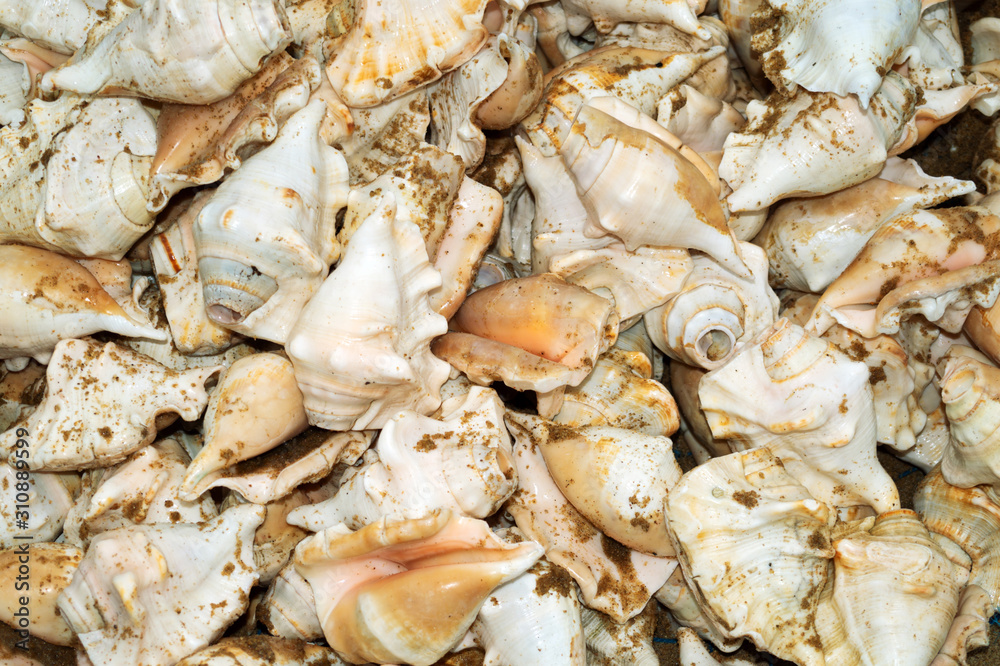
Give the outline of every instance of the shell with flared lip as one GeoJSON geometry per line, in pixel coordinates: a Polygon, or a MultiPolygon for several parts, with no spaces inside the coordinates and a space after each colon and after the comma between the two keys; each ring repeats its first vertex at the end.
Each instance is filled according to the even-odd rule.
{"type": "Polygon", "coordinates": [[[248,505],[233,508],[203,524],[161,524],[126,527],[103,533],[92,541],[72,580],[58,599],[59,610],[94,663],[125,663],[167,666],[219,639],[224,629],[246,610],[249,592],[258,579],[252,555],[253,533],[264,518],[264,508],[248,505]]]}
{"type": "Polygon", "coordinates": [[[719,173],[733,189],[727,200],[730,210],[737,212],[761,209],[783,198],[827,194],[864,181],[880,171],[915,109],[914,87],[897,74],[890,71],[868,109],[863,109],[856,97],[841,98],[831,93],[810,93],[801,89],[790,98],[785,98],[776,93],[763,102],[754,101],[747,105],[748,122],[741,132],[733,132],[726,140],[719,173]],[[789,154],[800,155],[801,159],[787,160],[789,154]]]}
{"type": "Polygon", "coordinates": [[[844,355],[833,344],[812,336],[800,327],[781,319],[736,354],[728,364],[703,376],[699,388],[700,401],[715,437],[729,440],[730,446],[744,450],[763,446],[782,459],[785,468],[818,499],[836,507],[866,504],[881,512],[899,509],[899,494],[893,482],[876,457],[876,422],[868,368],[844,355]],[[776,406],[762,412],[761,404],[776,406]]]}
{"type": "Polygon", "coordinates": [[[324,49],[330,55],[326,68],[327,76],[340,97],[351,107],[373,107],[434,81],[467,61],[477,53],[489,37],[487,29],[481,23],[487,0],[402,0],[390,4],[373,0],[356,0],[351,3],[351,25],[345,34],[336,36],[329,40],[324,49]]]}
{"type": "Polygon", "coordinates": [[[755,242],[767,251],[773,285],[820,293],[843,272],[881,225],[897,215],[919,208],[928,208],[948,199],[974,191],[974,183],[949,177],[929,177],[915,161],[890,156],[881,172],[875,177],[857,185],[822,196],[787,200],[774,207],[755,242]]]}
{"type": "Polygon", "coordinates": [[[583,601],[588,607],[610,615],[616,622],[622,622],[642,612],[651,597],[666,581],[677,566],[676,558],[651,556],[628,548],[601,533],[564,496],[547,470],[545,460],[535,442],[544,437],[547,430],[544,419],[509,411],[505,420],[515,440],[514,459],[517,466],[520,489],[507,503],[506,509],[523,532],[545,547],[545,555],[550,561],[566,570],[579,585],[583,601]]]}
{"type": "Polygon", "coordinates": [[[219,366],[174,372],[143,355],[112,343],[70,339],[57,344],[46,373],[46,393],[40,405],[24,422],[0,435],[0,447],[10,452],[10,461],[16,461],[18,432],[28,431],[30,469],[48,471],[72,470],[114,464],[154,440],[158,428],[170,423],[179,415],[189,422],[200,417],[209,399],[204,383],[219,370],[219,366]],[[128,393],[121,391],[122,377],[130,380],[128,393]]]}
{"type": "Polygon", "coordinates": [[[243,163],[215,192],[199,214],[193,231],[207,314],[215,322],[244,334],[283,344],[307,300],[317,290],[341,251],[335,237],[336,215],[348,203],[347,164],[339,151],[325,144],[318,134],[326,112],[326,104],[317,99],[291,117],[272,144],[243,163]]]}
{"type": "Polygon", "coordinates": [[[812,92],[831,92],[841,96],[855,94],[865,109],[880,86],[885,71],[889,69],[899,52],[911,42],[916,32],[921,13],[921,0],[766,0],[758,7],[751,22],[755,29],[751,42],[753,50],[759,53],[764,72],[779,89],[791,91],[800,86],[812,92]]]}
{"type": "Polygon", "coordinates": [[[4,286],[0,301],[0,318],[5,322],[0,335],[0,358],[11,359],[30,357],[47,364],[60,340],[87,335],[104,330],[128,336],[165,340],[167,334],[129,316],[102,287],[94,275],[69,258],[46,250],[17,245],[2,245],[0,249],[0,281],[4,286]]]}
{"type": "Polygon", "coordinates": [[[430,308],[428,293],[442,285],[440,274],[430,265],[425,244],[417,226],[388,194],[381,195],[373,212],[357,227],[342,260],[304,309],[289,336],[286,350],[292,361],[310,423],[331,429],[380,428],[401,408],[427,414],[440,405],[439,389],[450,373],[450,366],[430,353],[431,340],[447,331],[447,321],[430,308]]]}
{"type": "Polygon", "coordinates": [[[455,516],[449,511],[436,511],[423,518],[409,520],[384,518],[354,533],[341,526],[330,528],[303,541],[296,548],[294,562],[297,569],[311,584],[316,598],[317,610],[328,644],[352,662],[409,663],[419,666],[429,666],[451,649],[465,634],[481,606],[496,587],[524,573],[543,553],[537,543],[506,544],[495,536],[483,521],[455,516]]]}
{"type": "Polygon", "coordinates": [[[998,289],[995,264],[1000,258],[992,241],[1000,231],[1000,219],[985,208],[973,206],[916,211],[895,217],[877,231],[854,260],[824,292],[805,327],[819,335],[835,322],[869,337],[882,333],[895,333],[905,319],[919,313],[951,331],[959,330],[973,304],[992,305],[998,289]]]}
{"type": "Polygon", "coordinates": [[[828,505],[815,500],[765,447],[715,458],[687,473],[669,494],[666,514],[683,573],[716,630],[727,638],[749,637],[759,648],[799,664],[818,665],[825,663],[814,618],[820,595],[829,574],[829,564],[834,555],[830,540],[835,514],[828,505]]]}
{"type": "Polygon", "coordinates": [[[420,517],[436,509],[449,509],[460,515],[481,519],[492,515],[517,487],[516,474],[511,456],[510,436],[502,425],[504,406],[493,390],[472,386],[466,395],[445,400],[432,418],[410,411],[402,411],[387,422],[380,432],[377,446],[365,455],[363,466],[349,468],[342,479],[336,496],[322,503],[296,509],[289,518],[290,523],[316,531],[342,523],[351,529],[358,529],[388,514],[404,517],[420,517]]]}
{"type": "Polygon", "coordinates": [[[258,71],[266,57],[288,45],[291,41],[283,6],[278,0],[152,0],[144,3],[101,39],[76,52],[70,62],[44,75],[41,86],[43,91],[69,90],[80,93],[110,93],[124,89],[134,94],[159,100],[195,104],[205,104],[225,98],[243,81],[258,71]]]}

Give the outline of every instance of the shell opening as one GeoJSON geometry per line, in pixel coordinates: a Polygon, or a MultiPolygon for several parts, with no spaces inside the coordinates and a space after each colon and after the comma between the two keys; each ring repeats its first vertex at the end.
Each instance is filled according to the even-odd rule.
{"type": "Polygon", "coordinates": [[[942,398],[946,404],[955,402],[967,394],[974,386],[976,379],[976,372],[971,369],[965,369],[955,373],[946,379],[942,388],[942,398]]]}
{"type": "Polygon", "coordinates": [[[713,363],[722,361],[729,356],[733,349],[734,341],[731,334],[727,331],[718,329],[714,329],[709,331],[700,338],[697,343],[697,348],[698,352],[713,363]]]}
{"type": "Polygon", "coordinates": [[[240,323],[256,310],[263,306],[278,289],[277,282],[271,277],[259,272],[255,267],[242,264],[232,260],[207,257],[199,260],[199,273],[203,281],[203,289],[206,311],[210,319],[221,325],[230,325],[240,323]]]}

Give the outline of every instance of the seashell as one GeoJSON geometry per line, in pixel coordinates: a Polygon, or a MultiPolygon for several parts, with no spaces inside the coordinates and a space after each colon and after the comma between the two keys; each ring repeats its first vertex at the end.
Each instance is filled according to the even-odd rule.
{"type": "Polygon", "coordinates": [[[686,250],[676,248],[641,246],[630,252],[620,243],[615,243],[598,249],[584,249],[554,257],[549,263],[549,269],[570,283],[583,287],[595,292],[604,289],[611,292],[619,316],[625,324],[636,319],[651,309],[661,305],[678,291],[693,267],[690,255],[686,250]]]}
{"type": "Polygon", "coordinates": [[[751,45],[753,33],[751,25],[751,18],[765,0],[719,0],[718,6],[719,16],[726,27],[734,49],[740,62],[753,85],[756,89],[766,91],[769,82],[765,76],[761,62],[753,52],[751,45]]]}
{"type": "Polygon", "coordinates": [[[8,55],[4,46],[0,46],[0,125],[20,125],[26,119],[25,108],[31,96],[31,87],[32,78],[27,64],[19,59],[8,55]]]}
{"type": "Polygon", "coordinates": [[[962,591],[957,612],[952,622],[944,644],[932,664],[959,664],[965,661],[968,652],[989,644],[988,625],[993,606],[986,592],[977,586],[966,586],[962,591]]]}
{"type": "Polygon", "coordinates": [[[901,345],[894,339],[885,335],[867,339],[839,325],[835,325],[821,336],[826,340],[830,341],[854,361],[864,362],[868,367],[875,405],[876,438],[879,443],[888,444],[898,451],[910,449],[927,423],[927,416],[919,404],[919,398],[933,377],[933,368],[909,357],[901,345]]]}
{"type": "Polygon", "coordinates": [[[75,635],[60,614],[56,606],[56,598],[69,583],[84,554],[83,550],[71,545],[60,543],[22,543],[16,548],[0,551],[0,584],[8,593],[0,607],[0,620],[17,629],[19,625],[34,637],[55,645],[70,646],[74,644],[75,635]],[[29,616],[30,622],[21,626],[16,614],[23,615],[19,610],[28,604],[20,602],[26,597],[30,600],[29,616]],[[25,596],[17,595],[18,591],[26,592],[25,596]],[[24,564],[28,564],[26,576],[24,564]]]}
{"type": "Polygon", "coordinates": [[[180,104],[164,104],[157,122],[158,146],[151,167],[151,185],[154,190],[154,198],[168,199],[184,188],[211,183],[221,179],[226,169],[237,169],[248,155],[273,140],[288,118],[307,104],[311,92],[319,86],[323,71],[316,59],[307,56],[297,60],[280,51],[265,62],[259,72],[245,81],[228,97],[208,105],[180,104]]]}
{"type": "Polygon", "coordinates": [[[485,43],[490,34],[481,23],[487,0],[409,0],[391,5],[363,0],[351,5],[352,14],[349,30],[327,42],[324,50],[331,54],[326,67],[326,74],[338,94],[349,107],[371,107],[389,101],[438,79],[444,74],[467,62],[485,43]]]}
{"type": "Polygon", "coordinates": [[[661,383],[652,378],[652,364],[643,352],[625,350],[614,347],[598,357],[593,370],[581,384],[566,389],[562,408],[551,419],[557,423],[571,427],[603,425],[626,429],[652,436],[672,436],[679,426],[679,416],[674,398],[661,383]]]}
{"type": "MultiPolygon", "coordinates": [[[[701,38],[666,23],[658,22],[623,22],[616,25],[609,31],[598,33],[594,43],[594,49],[610,46],[619,47],[634,47],[670,53],[693,53],[707,50],[713,46],[723,45],[730,40],[727,34],[722,40],[721,31],[715,30],[711,23],[717,19],[705,12],[698,17],[698,21],[708,32],[708,38],[701,38]]],[[[532,11],[533,6],[529,6],[528,11],[532,11]]]]}
{"type": "Polygon", "coordinates": [[[930,663],[945,641],[950,623],[958,609],[959,596],[966,572],[950,561],[945,551],[936,543],[914,511],[900,510],[879,515],[870,531],[861,531],[832,542],[836,552],[833,582],[833,600],[852,642],[860,652],[860,663],[877,663],[886,659],[896,660],[900,663],[930,663]]]}
{"type": "Polygon", "coordinates": [[[204,191],[197,194],[187,207],[180,213],[171,226],[151,240],[149,250],[154,269],[154,273],[161,296],[164,314],[169,326],[173,344],[179,353],[203,356],[220,353],[231,347],[241,336],[212,321],[205,312],[203,287],[198,271],[198,264],[194,234],[194,223],[201,211],[211,198],[211,191],[204,191]]]}
{"type": "MultiPolygon", "coordinates": [[[[630,252],[640,245],[682,247],[704,251],[733,273],[743,277],[750,277],[736,242],[726,224],[716,191],[698,168],[664,140],[640,127],[631,126],[588,103],[581,109],[559,152],[575,180],[582,200],[595,211],[597,228],[591,234],[608,233],[620,238],[630,252]],[[629,208],[623,197],[634,191],[646,192],[649,217],[626,216],[621,212],[629,208]],[[670,217],[655,211],[672,210],[670,217]],[[631,171],[623,168],[629,163],[631,171]]],[[[645,126],[660,128],[653,121],[645,126]]],[[[623,110],[619,107],[615,109],[616,116],[623,110]]],[[[658,128],[662,136],[667,132],[658,128]]]]}
{"type": "Polygon", "coordinates": [[[323,638],[323,629],[316,612],[315,597],[308,581],[299,574],[293,562],[289,561],[272,580],[259,607],[258,615],[260,620],[271,634],[279,637],[308,641],[323,638]]]}
{"type": "Polygon", "coordinates": [[[591,19],[600,32],[607,32],[620,22],[651,23],[664,23],[681,31],[692,34],[702,39],[708,39],[709,32],[699,24],[696,10],[704,10],[704,4],[687,0],[665,0],[665,2],[652,4],[624,2],[598,2],[594,0],[567,0],[562,3],[569,16],[582,16],[591,19]]]}
{"type": "Polygon", "coordinates": [[[508,544],[495,537],[483,521],[455,516],[448,511],[435,511],[424,518],[408,520],[383,518],[355,533],[338,526],[302,541],[295,551],[295,567],[312,585],[327,643],[349,661],[405,662],[419,666],[430,666],[464,636],[482,605],[495,588],[525,572],[543,553],[538,543],[508,544]]]}
{"type": "Polygon", "coordinates": [[[188,494],[203,486],[202,481],[212,473],[267,452],[304,431],[309,426],[291,363],[283,356],[268,354],[255,354],[239,359],[224,371],[208,402],[203,421],[204,446],[188,467],[183,484],[183,493],[188,494]]]}
{"type": "Polygon", "coordinates": [[[430,113],[426,91],[417,90],[374,107],[360,109],[352,107],[351,112],[355,128],[348,136],[338,139],[333,145],[341,150],[348,162],[352,186],[369,183],[387,170],[398,161],[411,153],[424,143],[430,121],[430,113]]]}
{"type": "Polygon", "coordinates": [[[504,199],[504,208],[499,232],[494,242],[494,254],[504,260],[514,259],[523,266],[530,264],[530,231],[534,208],[533,198],[527,188],[518,148],[513,136],[505,136],[486,140],[486,154],[482,163],[469,176],[477,182],[497,191],[504,199]]]}
{"type": "Polygon", "coordinates": [[[765,0],[753,16],[751,48],[759,55],[764,72],[780,91],[791,92],[798,86],[813,92],[830,92],[840,96],[856,94],[862,108],[866,109],[900,50],[911,42],[916,32],[922,9],[920,0],[879,0],[872,2],[815,0],[795,2],[765,0]]]}
{"type": "Polygon", "coordinates": [[[84,473],[83,489],[67,516],[63,530],[67,542],[86,547],[96,535],[113,529],[139,524],[168,523],[198,523],[210,520],[218,515],[218,511],[210,496],[188,502],[180,498],[181,483],[190,458],[176,439],[164,439],[138,451],[117,466],[94,469],[84,473]]]}
{"type": "Polygon", "coordinates": [[[153,99],[191,104],[207,104],[227,97],[245,80],[258,71],[266,57],[288,45],[291,39],[282,5],[275,0],[256,0],[242,4],[231,0],[194,1],[190,0],[155,0],[144,3],[101,39],[76,52],[68,63],[44,75],[40,87],[46,94],[62,89],[84,94],[112,94],[121,90],[153,99]]]}
{"type": "Polygon", "coordinates": [[[534,443],[545,427],[543,419],[508,411],[506,423],[514,439],[514,455],[520,487],[504,507],[525,534],[545,547],[545,556],[550,562],[565,569],[579,585],[584,605],[610,615],[616,622],[622,622],[640,613],[651,597],[664,583],[677,566],[676,559],[650,556],[628,548],[603,534],[578,512],[564,496],[548,472],[541,452],[534,443]]]}
{"type": "Polygon", "coordinates": [[[727,102],[704,95],[695,88],[687,84],[682,84],[665,95],[658,103],[656,116],[657,122],[679,139],[682,143],[701,154],[722,151],[726,137],[732,132],[740,130],[745,123],[745,118],[737,109],[727,102]]]}
{"type": "Polygon", "coordinates": [[[316,100],[291,117],[271,145],[246,161],[239,170],[222,184],[200,212],[193,230],[208,317],[217,323],[244,334],[283,343],[306,302],[326,277],[329,265],[340,255],[334,232],[337,212],[347,204],[347,165],[338,151],[325,145],[317,135],[326,110],[324,102],[316,100]]]}
{"type": "Polygon", "coordinates": [[[996,452],[1000,414],[997,404],[1000,389],[1000,371],[968,356],[956,356],[949,360],[940,379],[941,394],[951,432],[950,445],[945,449],[941,464],[942,475],[949,484],[964,488],[985,484],[996,488],[1000,487],[1000,478],[997,474],[998,462],[996,452]]]}
{"type": "Polygon", "coordinates": [[[931,321],[941,321],[947,330],[958,331],[973,303],[991,306],[997,287],[991,262],[995,261],[988,238],[1000,228],[1000,220],[985,208],[969,207],[927,211],[916,211],[895,217],[878,230],[851,264],[826,290],[817,305],[807,326],[812,332],[821,333],[835,322],[869,337],[882,333],[896,333],[903,317],[921,313],[931,321]]]}
{"type": "Polygon", "coordinates": [[[70,259],[46,250],[17,245],[1,245],[0,250],[0,282],[5,285],[0,305],[5,324],[0,334],[0,357],[11,359],[30,357],[47,364],[59,340],[106,330],[122,335],[164,340],[165,335],[147,324],[131,319],[107,293],[89,271],[70,259]]]}
{"type": "Polygon", "coordinates": [[[913,497],[914,507],[929,530],[943,547],[953,544],[958,546],[972,561],[967,584],[968,588],[976,586],[985,592],[991,605],[986,612],[987,617],[991,616],[1000,604],[1000,562],[997,558],[1000,546],[1000,510],[992,499],[990,491],[981,487],[959,488],[948,484],[939,467],[930,471],[917,487],[913,497]]]}
{"type": "MultiPolygon", "coordinates": [[[[46,392],[41,404],[24,422],[0,435],[0,446],[8,451],[10,463],[17,465],[17,438],[28,440],[26,460],[30,470],[59,471],[112,465],[154,440],[158,427],[165,427],[160,415],[179,415],[189,421],[198,419],[209,400],[204,383],[219,370],[219,366],[174,372],[140,354],[111,343],[69,339],[57,344],[46,373],[46,392]],[[122,376],[131,379],[127,395],[119,390],[122,376]]],[[[165,420],[168,425],[177,416],[167,416],[165,420]]]]}
{"type": "Polygon", "coordinates": [[[634,550],[662,557],[673,556],[674,552],[667,536],[663,511],[664,502],[671,487],[677,483],[682,473],[673,456],[670,439],[607,426],[586,426],[571,428],[541,419],[525,419],[521,419],[530,427],[532,444],[539,447],[550,475],[562,493],[585,518],[605,535],[634,550]]]}
{"type": "Polygon", "coordinates": [[[370,432],[332,432],[317,428],[311,428],[279,446],[255,457],[208,473],[195,486],[186,483],[181,492],[182,498],[193,501],[212,488],[221,487],[233,489],[250,502],[263,505],[289,495],[301,484],[317,481],[329,475],[340,461],[353,464],[369,446],[374,434],[370,432]]]}
{"type": "Polygon", "coordinates": [[[927,423],[916,439],[916,444],[899,457],[903,460],[921,469],[925,474],[939,464],[950,441],[950,434],[948,422],[945,416],[943,404],[936,407],[927,412],[927,423]]]}
{"type": "Polygon", "coordinates": [[[485,156],[486,138],[481,129],[505,129],[516,124],[533,109],[542,93],[542,75],[534,53],[516,40],[501,34],[489,38],[478,53],[443,78],[429,86],[427,92],[431,113],[431,142],[440,148],[460,157],[468,170],[476,168],[485,156]],[[511,69],[520,67],[523,82],[511,81],[506,90],[500,90],[512,75],[518,74],[511,69]],[[482,115],[489,119],[484,124],[482,115]]]}
{"type": "Polygon", "coordinates": [[[254,636],[227,637],[179,661],[176,666],[340,666],[345,663],[331,649],[303,642],[260,635],[254,636]]]}
{"type": "Polygon", "coordinates": [[[611,235],[593,239],[585,234],[587,229],[596,227],[594,220],[595,214],[586,207],[577,191],[575,181],[559,155],[547,157],[531,143],[519,137],[514,137],[522,161],[525,180],[534,200],[529,233],[511,234],[512,252],[508,254],[523,263],[528,259],[533,274],[550,272],[552,259],[560,255],[568,255],[579,250],[596,250],[613,245],[616,241],[611,235]],[[522,246],[528,245],[529,256],[525,258],[522,246]]]}
{"type": "MultiPolygon", "coordinates": [[[[961,69],[965,64],[962,44],[959,39],[956,9],[953,3],[923,3],[921,18],[911,44],[905,48],[896,59],[896,66],[905,62],[907,77],[925,90],[943,90],[962,83],[964,79],[961,69]]],[[[975,29],[972,23],[970,30],[973,54],[975,54],[975,29]]]]}
{"type": "Polygon", "coordinates": [[[496,190],[465,177],[449,212],[448,222],[437,248],[434,260],[434,268],[442,275],[442,286],[428,293],[431,308],[447,318],[453,316],[471,290],[483,258],[500,228],[502,223],[503,198],[496,190]]]}
{"type": "Polygon", "coordinates": [[[778,299],[767,283],[767,257],[762,249],[748,243],[740,243],[740,255],[751,272],[748,280],[736,275],[711,257],[693,256],[693,270],[686,277],[681,289],[664,304],[647,312],[643,317],[646,329],[657,348],[673,359],[708,369],[722,367],[742,345],[747,343],[775,321],[778,310],[778,299]]]}
{"type": "Polygon", "coordinates": [[[81,0],[59,0],[42,3],[22,3],[18,0],[6,0],[0,4],[0,27],[20,34],[32,41],[61,53],[70,54],[83,47],[92,28],[107,17],[107,11],[98,3],[81,0]]]}
{"type": "Polygon", "coordinates": [[[545,393],[566,385],[578,385],[591,371],[598,355],[609,347],[617,336],[618,320],[611,302],[580,287],[570,285],[551,273],[502,282],[478,291],[468,297],[451,320],[451,332],[434,341],[432,347],[434,354],[446,360],[476,383],[485,384],[497,379],[517,390],[533,390],[545,393]]]}
{"type": "Polygon", "coordinates": [[[1000,86],[977,73],[970,78],[970,83],[940,91],[934,90],[926,90],[913,117],[908,121],[903,137],[892,150],[893,154],[898,154],[925,140],[934,130],[948,122],[968,106],[981,107],[988,103],[984,100],[997,99],[1000,86]]]}
{"type": "Polygon", "coordinates": [[[972,308],[963,326],[963,331],[975,344],[977,349],[988,355],[995,363],[1000,363],[1000,337],[997,333],[997,319],[1000,312],[1000,305],[995,304],[987,309],[977,305],[972,308]]]}
{"type": "Polygon", "coordinates": [[[62,616],[74,631],[92,662],[170,665],[214,642],[228,625],[246,610],[249,590],[258,579],[252,556],[253,533],[264,517],[264,508],[252,506],[234,507],[207,523],[141,525],[104,532],[93,540],[68,586],[57,601],[62,616]]]}
{"type": "Polygon", "coordinates": [[[670,90],[690,78],[705,64],[724,54],[724,47],[716,46],[699,53],[665,53],[660,51],[630,47],[620,48],[610,46],[588,52],[566,63],[549,74],[542,100],[520,125],[532,143],[548,158],[558,152],[582,108],[595,99],[610,96],[651,117],[655,114],[658,101],[670,90]],[[609,80],[609,71],[614,73],[609,80]]]}
{"type": "Polygon", "coordinates": [[[856,97],[838,97],[831,93],[812,93],[800,91],[790,98],[774,95],[764,102],[751,102],[747,107],[748,122],[743,131],[730,134],[726,141],[719,173],[734,190],[726,199],[730,210],[736,212],[760,209],[784,198],[828,194],[862,182],[878,173],[885,164],[889,151],[901,136],[905,124],[915,111],[915,98],[912,85],[894,73],[889,72],[868,108],[862,108],[856,97]],[[786,160],[788,154],[798,154],[802,159],[786,160]]]}
{"type": "Polygon", "coordinates": [[[382,193],[388,193],[395,198],[397,215],[418,224],[423,236],[429,257],[435,257],[464,178],[462,161],[457,156],[428,144],[423,144],[405,156],[401,157],[389,170],[366,186],[351,190],[342,227],[338,233],[338,240],[346,248],[358,227],[379,208],[382,193]]]}
{"type": "Polygon", "coordinates": [[[611,666],[658,666],[660,661],[653,647],[653,638],[657,623],[656,602],[650,601],[643,612],[621,624],[604,614],[586,607],[582,607],[582,617],[588,655],[590,661],[611,666]]]}
{"type": "Polygon", "coordinates": [[[812,198],[789,199],[774,207],[755,242],[766,250],[769,262],[772,285],[820,293],[843,272],[877,230],[886,222],[896,216],[916,209],[927,208],[972,191],[975,184],[948,177],[937,178],[928,176],[915,161],[891,156],[878,176],[843,190],[812,198]]]}
{"type": "MultiPolygon", "coordinates": [[[[538,662],[582,666],[586,665],[586,646],[581,618],[581,607],[572,578],[561,568],[542,557],[524,573],[494,590],[483,605],[471,628],[477,642],[485,649],[484,666],[538,662]]],[[[524,540],[523,534],[514,527],[496,534],[508,543],[518,543],[524,540]]]]}
{"type": "Polygon", "coordinates": [[[144,295],[154,282],[147,276],[133,276],[131,261],[125,260],[113,261],[105,259],[87,258],[76,258],[76,262],[88,270],[98,281],[107,294],[134,320],[146,323],[155,329],[156,325],[142,305],[144,295]]]}
{"type": "MultiPolygon", "coordinates": [[[[74,505],[74,496],[79,488],[79,480],[76,474],[31,472],[26,482],[27,459],[25,454],[17,454],[27,450],[22,447],[14,454],[17,459],[13,464],[0,463],[0,485],[4,490],[0,495],[0,515],[4,520],[0,533],[0,549],[16,548],[28,538],[37,543],[54,540],[61,532],[67,514],[74,505]],[[26,520],[23,515],[23,501],[19,501],[18,493],[27,493],[30,510],[26,520]],[[23,485],[19,488],[18,483],[28,483],[27,491],[23,485]],[[27,525],[17,525],[18,517],[27,525]]],[[[21,429],[22,437],[25,430],[21,429]]]]}
{"type": "Polygon", "coordinates": [[[340,481],[340,489],[336,496],[319,504],[297,509],[289,516],[289,522],[315,532],[343,523],[350,529],[360,529],[386,515],[416,519],[438,509],[447,509],[458,515],[482,519],[493,514],[516,489],[517,481],[511,454],[510,436],[502,426],[504,407],[494,390],[472,386],[467,394],[444,401],[433,419],[407,409],[398,413],[382,427],[375,449],[366,453],[362,466],[349,468],[340,481]]]}
{"type": "Polygon", "coordinates": [[[329,429],[379,428],[401,408],[427,414],[440,406],[439,389],[448,376],[451,367],[430,353],[430,341],[446,331],[446,319],[431,310],[427,294],[441,285],[439,274],[429,265],[425,244],[415,223],[397,215],[393,198],[384,194],[374,212],[356,230],[340,264],[307,305],[289,335],[286,350],[293,364],[310,423],[329,429]]]}
{"type": "Polygon", "coordinates": [[[800,664],[824,664],[821,643],[814,616],[834,552],[830,544],[831,530],[835,517],[829,506],[814,499],[765,447],[749,451],[715,458],[685,474],[668,496],[666,511],[671,539],[675,544],[682,571],[708,619],[722,635],[728,638],[749,637],[759,649],[800,664]]]}
{"type": "MultiPolygon", "coordinates": [[[[530,17],[535,23],[536,52],[540,54],[540,62],[551,70],[591,49],[591,44],[570,33],[567,14],[562,3],[528,5],[525,10],[525,15],[530,17]]],[[[576,15],[575,19],[582,18],[576,15]]],[[[589,19],[585,19],[589,25],[589,19]]]]}
{"type": "Polygon", "coordinates": [[[876,459],[875,412],[866,365],[852,361],[832,344],[814,337],[801,328],[782,319],[737,353],[728,364],[704,375],[698,389],[701,405],[715,438],[728,439],[731,447],[745,450],[765,447],[780,458],[785,468],[819,500],[836,507],[866,504],[880,513],[899,508],[899,496],[894,483],[876,459]],[[781,409],[761,410],[760,405],[781,405],[781,409]]]}
{"type": "Polygon", "coordinates": [[[692,590],[684,580],[683,573],[679,567],[672,574],[668,580],[657,592],[655,596],[657,600],[668,609],[672,618],[681,626],[677,628],[678,639],[682,639],[681,632],[690,627],[696,631],[696,635],[702,636],[709,640],[723,652],[732,652],[738,649],[743,643],[743,639],[728,639],[722,636],[715,628],[713,623],[707,619],[692,590]]]}
{"type": "Polygon", "coordinates": [[[697,632],[686,627],[679,627],[677,631],[677,639],[679,647],[679,658],[683,664],[694,666],[740,666],[760,666],[759,662],[739,658],[727,659],[722,662],[717,661],[699,637],[697,632]]]}

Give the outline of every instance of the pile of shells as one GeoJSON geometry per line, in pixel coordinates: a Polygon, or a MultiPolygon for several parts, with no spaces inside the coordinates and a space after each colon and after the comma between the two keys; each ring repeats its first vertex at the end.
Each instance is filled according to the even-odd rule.
{"type": "Polygon", "coordinates": [[[958,21],[973,2],[944,0],[0,0],[0,628],[0,662],[16,665],[168,666],[286,664],[658,664],[653,634],[667,622],[684,664],[706,665],[776,658],[808,666],[965,664],[970,651],[984,646],[1000,594],[1000,122],[981,140],[973,180],[926,173],[907,153],[961,112],[990,117],[1000,108],[1000,18],[958,21]],[[926,472],[907,510],[877,453],[879,445],[926,472]],[[675,458],[675,442],[695,456],[686,473],[675,458]]]}

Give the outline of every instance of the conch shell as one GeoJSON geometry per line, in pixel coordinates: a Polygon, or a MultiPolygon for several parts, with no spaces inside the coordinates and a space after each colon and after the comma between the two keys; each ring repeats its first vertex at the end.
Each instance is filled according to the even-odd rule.
{"type": "Polygon", "coordinates": [[[254,74],[270,54],[287,46],[291,40],[282,4],[276,0],[251,0],[247,2],[232,0],[150,0],[134,11],[99,41],[78,51],[70,61],[43,76],[42,91],[68,90],[79,93],[113,94],[121,90],[158,100],[195,104],[215,102],[231,94],[241,82],[254,74]]]}
{"type": "Polygon", "coordinates": [[[355,533],[341,527],[332,527],[301,542],[295,552],[295,567],[310,583],[316,595],[317,610],[328,644],[352,662],[407,663],[422,666],[433,664],[464,636],[481,606],[493,589],[525,572],[542,554],[542,547],[531,541],[513,545],[500,541],[483,521],[455,516],[449,511],[435,511],[424,518],[408,520],[383,518],[355,533]]]}
{"type": "Polygon", "coordinates": [[[67,257],[45,250],[17,245],[1,245],[0,250],[0,284],[5,285],[0,295],[0,318],[5,322],[0,334],[0,358],[23,360],[17,363],[18,369],[23,368],[28,356],[47,364],[59,340],[83,336],[105,329],[122,335],[166,341],[167,335],[144,322],[137,321],[128,315],[102,287],[93,274],[67,257]]]}
{"type": "Polygon", "coordinates": [[[398,214],[394,199],[383,193],[373,213],[356,230],[340,264],[307,305],[289,335],[286,349],[292,361],[310,423],[331,429],[381,428],[399,409],[408,408],[424,414],[434,411],[440,404],[439,391],[451,368],[430,352],[431,340],[447,331],[447,320],[430,309],[428,293],[441,285],[440,275],[429,265],[425,243],[416,224],[398,214]]]}
{"type": "Polygon", "coordinates": [[[941,462],[941,473],[949,484],[963,488],[981,485],[991,485],[995,494],[1000,487],[1000,407],[1000,370],[966,356],[955,356],[949,360],[940,379],[941,393],[951,431],[951,439],[941,462]]]}
{"type": "Polygon", "coordinates": [[[339,256],[340,248],[335,237],[336,215],[347,204],[347,165],[342,155],[319,139],[319,131],[327,110],[323,100],[315,100],[289,119],[271,145],[245,161],[240,168],[218,188],[199,214],[193,231],[207,314],[215,322],[243,334],[283,343],[304,305],[326,277],[330,266],[339,256]]]}
{"type": "Polygon", "coordinates": [[[175,372],[132,350],[110,343],[71,339],[59,342],[46,372],[46,393],[40,405],[25,421],[0,435],[0,447],[8,451],[12,462],[17,460],[17,440],[22,437],[29,442],[28,466],[34,470],[58,471],[110,465],[119,461],[155,439],[158,422],[161,428],[179,415],[191,422],[199,417],[209,401],[204,383],[219,370],[219,366],[175,372]],[[129,391],[121,391],[122,378],[129,378],[129,391]],[[165,423],[159,417],[167,414],[165,423]]]}
{"type": "Polygon", "coordinates": [[[900,508],[897,488],[876,458],[875,416],[868,369],[864,364],[854,362],[830,343],[812,336],[783,318],[741,350],[728,364],[703,376],[699,388],[701,404],[715,437],[729,440],[732,447],[744,450],[764,446],[781,459],[790,474],[810,490],[811,495],[833,506],[869,505],[880,513],[900,508]]]}

